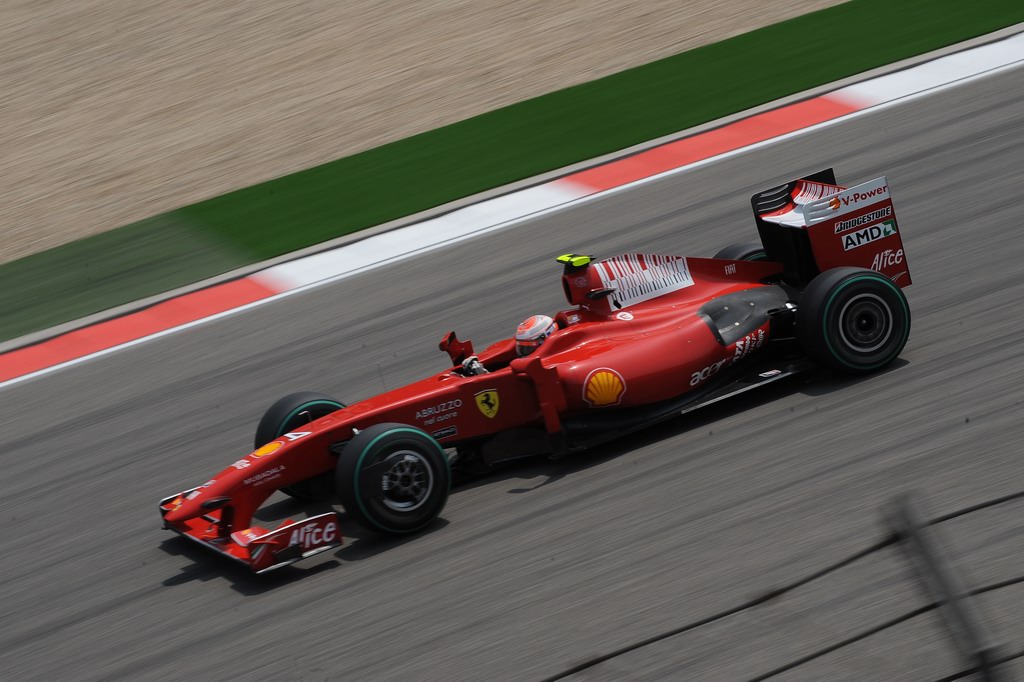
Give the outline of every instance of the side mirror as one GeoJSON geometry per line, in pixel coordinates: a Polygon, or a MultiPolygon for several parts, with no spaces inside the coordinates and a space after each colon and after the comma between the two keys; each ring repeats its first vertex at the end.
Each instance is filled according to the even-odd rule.
{"type": "Polygon", "coordinates": [[[442,340],[439,345],[439,349],[444,352],[448,353],[454,366],[460,366],[465,359],[475,354],[473,348],[471,340],[463,342],[458,340],[455,332],[451,330],[442,340]]]}

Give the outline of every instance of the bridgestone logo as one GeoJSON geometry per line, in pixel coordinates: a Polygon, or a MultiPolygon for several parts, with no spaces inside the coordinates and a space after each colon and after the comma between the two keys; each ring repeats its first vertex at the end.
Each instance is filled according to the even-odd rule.
{"type": "Polygon", "coordinates": [[[836,223],[834,233],[838,234],[847,230],[878,221],[885,218],[889,218],[892,214],[892,206],[887,206],[883,208],[876,210],[864,215],[848,220],[841,220],[836,223]]]}
{"type": "Polygon", "coordinates": [[[897,234],[896,224],[894,220],[889,220],[882,223],[870,226],[859,231],[848,233],[842,237],[844,251],[848,251],[887,237],[897,234]]]}

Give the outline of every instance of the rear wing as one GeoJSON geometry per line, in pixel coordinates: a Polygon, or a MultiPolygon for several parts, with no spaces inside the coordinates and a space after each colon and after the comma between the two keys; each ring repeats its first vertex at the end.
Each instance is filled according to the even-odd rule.
{"type": "Polygon", "coordinates": [[[759,234],[768,259],[785,265],[784,279],[803,286],[819,273],[838,266],[854,266],[872,269],[884,274],[901,287],[912,284],[887,180],[884,176],[849,188],[838,185],[832,168],[756,194],[751,199],[759,234]]]}

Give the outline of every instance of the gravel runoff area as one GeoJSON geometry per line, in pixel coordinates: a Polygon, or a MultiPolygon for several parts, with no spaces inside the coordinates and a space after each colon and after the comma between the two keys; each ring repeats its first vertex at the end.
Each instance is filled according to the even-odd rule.
{"type": "MultiPolygon", "coordinates": [[[[0,667],[7,679],[477,680],[540,679],[581,661],[737,605],[866,547],[882,535],[879,508],[902,490],[919,490],[934,516],[1020,490],[1024,367],[1018,317],[1004,314],[1024,296],[1024,240],[1019,239],[1020,188],[1024,181],[1022,68],[810,132],[500,230],[86,362],[1,391],[0,564],[0,667]],[[564,306],[553,256],[566,246],[608,255],[631,249],[704,255],[756,235],[746,197],[787,177],[793,169],[831,166],[848,182],[889,175],[915,284],[907,290],[914,320],[910,343],[890,370],[857,380],[827,375],[781,384],[634,435],[583,456],[521,464],[456,489],[436,527],[414,538],[392,542],[371,537],[343,517],[344,547],[262,580],[161,528],[154,501],[211,475],[245,452],[260,414],[280,394],[315,389],[351,402],[439,371],[445,365],[435,337],[451,327],[482,346],[507,335],[526,314],[564,306]]],[[[747,680],[925,604],[908,563],[892,551],[878,554],[771,602],[609,662],[574,680],[747,680]]],[[[933,681],[960,669],[941,623],[930,614],[888,630],[771,681],[933,681]]],[[[1020,576],[1024,530],[1019,502],[944,525],[941,531],[971,588],[1020,576]]],[[[1008,654],[1024,645],[1024,592],[1019,585],[985,595],[983,614],[1008,654]]],[[[260,519],[300,518],[319,509],[282,501],[270,503],[260,519]]],[[[1024,679],[1019,665],[1005,671],[1006,679],[1024,679]]]]}
{"type": "Polygon", "coordinates": [[[0,263],[219,194],[328,161],[547,92],[577,84],[837,3],[833,0],[715,1],[513,0],[426,0],[402,5],[371,0],[284,0],[273,3],[183,0],[136,4],[119,0],[13,0],[0,6],[0,188],[5,203],[0,218],[0,263]]]}

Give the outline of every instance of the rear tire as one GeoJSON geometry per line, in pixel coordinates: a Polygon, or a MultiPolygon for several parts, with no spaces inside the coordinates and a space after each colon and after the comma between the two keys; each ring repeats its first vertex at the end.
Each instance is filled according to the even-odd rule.
{"type": "Polygon", "coordinates": [[[721,249],[714,257],[715,259],[730,260],[759,261],[767,260],[766,254],[763,246],[757,242],[747,242],[745,243],[735,243],[721,249]]]}
{"type": "Polygon", "coordinates": [[[851,267],[842,267],[829,270],[815,277],[801,295],[796,317],[798,341],[807,354],[825,366],[848,374],[862,374],[878,370],[893,361],[903,349],[909,336],[911,321],[909,306],[900,288],[885,276],[873,270],[851,267]]]}
{"type": "MultiPolygon", "coordinates": [[[[288,432],[298,429],[304,424],[337,411],[345,407],[343,403],[323,394],[308,391],[291,394],[283,397],[273,404],[264,414],[257,427],[253,447],[258,448],[288,432]]],[[[305,501],[320,501],[333,499],[335,495],[333,473],[330,472],[289,485],[280,490],[293,498],[305,501]]]]}
{"type": "Polygon", "coordinates": [[[402,424],[386,423],[370,427],[359,433],[344,446],[337,465],[336,482],[339,498],[347,513],[358,523],[368,529],[388,534],[408,534],[422,529],[434,520],[443,509],[449,495],[451,474],[445,453],[435,439],[419,429],[402,424]]]}

